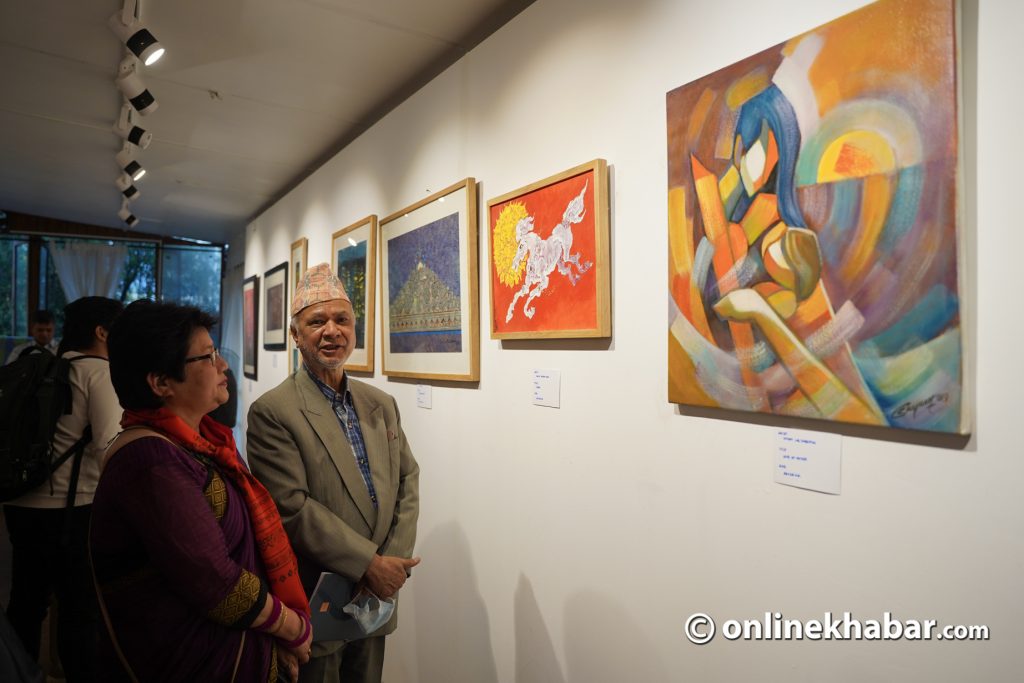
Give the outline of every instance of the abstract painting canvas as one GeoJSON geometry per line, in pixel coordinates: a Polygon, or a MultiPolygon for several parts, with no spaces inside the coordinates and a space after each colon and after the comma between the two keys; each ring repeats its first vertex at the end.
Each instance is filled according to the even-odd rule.
{"type": "Polygon", "coordinates": [[[971,421],[963,397],[963,372],[958,85],[958,5],[950,0],[882,0],[672,91],[667,94],[669,244],[669,400],[676,403],[904,429],[966,434],[971,421]]]}
{"type": "Polygon", "coordinates": [[[243,281],[242,315],[243,321],[243,351],[242,356],[244,376],[253,380],[257,380],[258,348],[257,336],[258,332],[259,292],[259,275],[253,275],[243,281]]]}
{"type": "Polygon", "coordinates": [[[331,240],[332,268],[344,285],[352,304],[355,317],[355,346],[345,366],[349,371],[374,372],[375,285],[377,216],[371,215],[333,234],[331,240]]]}
{"type": "Polygon", "coordinates": [[[475,382],[479,377],[479,339],[477,305],[476,182],[470,178],[449,187],[381,220],[381,282],[383,371],[385,375],[475,382]]]}
{"type": "Polygon", "coordinates": [[[607,163],[598,159],[488,201],[490,233],[491,337],[499,339],[610,337],[610,289],[608,245],[607,163]]]}

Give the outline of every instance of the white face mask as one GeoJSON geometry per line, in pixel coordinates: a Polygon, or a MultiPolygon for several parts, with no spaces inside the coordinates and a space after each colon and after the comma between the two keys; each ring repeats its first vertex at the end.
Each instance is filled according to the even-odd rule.
{"type": "Polygon", "coordinates": [[[393,598],[382,600],[369,591],[364,589],[342,608],[343,612],[347,613],[355,620],[366,635],[370,635],[388,622],[395,610],[395,603],[393,598]]]}

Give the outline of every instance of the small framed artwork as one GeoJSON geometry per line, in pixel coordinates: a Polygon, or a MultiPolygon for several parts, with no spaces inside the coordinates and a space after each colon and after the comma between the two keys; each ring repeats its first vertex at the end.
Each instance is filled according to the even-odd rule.
{"type": "Polygon", "coordinates": [[[263,349],[277,351],[286,349],[286,303],[288,263],[284,262],[267,271],[264,276],[264,306],[263,349]]]}
{"type": "Polygon", "coordinates": [[[244,376],[253,380],[257,380],[258,344],[257,340],[258,326],[259,298],[259,275],[253,275],[243,281],[242,315],[243,319],[243,338],[242,361],[244,376]]]}
{"type": "Polygon", "coordinates": [[[355,316],[355,347],[345,365],[346,369],[364,372],[374,372],[375,289],[377,215],[371,215],[334,233],[331,239],[332,269],[344,285],[352,304],[355,316]]]}
{"type": "Polygon", "coordinates": [[[476,182],[467,178],[381,220],[381,317],[383,374],[391,376],[458,381],[477,381],[479,377],[479,346],[476,182]]]}
{"type": "MultiPolygon", "coordinates": [[[[290,270],[292,274],[291,279],[291,284],[285,306],[289,304],[303,275],[307,268],[308,258],[308,240],[303,237],[291,244],[290,270]]],[[[289,374],[294,373],[300,366],[300,355],[286,323],[285,335],[287,343],[289,363],[289,374]]],[[[286,310],[286,319],[290,312],[286,310]]]]}
{"type": "Polygon", "coordinates": [[[490,244],[489,257],[491,338],[498,339],[574,338],[607,337],[611,334],[610,305],[608,174],[606,160],[597,159],[488,201],[490,244]]]}

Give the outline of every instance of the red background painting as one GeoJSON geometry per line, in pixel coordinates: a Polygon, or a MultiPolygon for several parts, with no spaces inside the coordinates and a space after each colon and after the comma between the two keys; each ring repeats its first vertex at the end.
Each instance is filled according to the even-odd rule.
{"type": "Polygon", "coordinates": [[[593,171],[589,170],[581,174],[492,206],[489,214],[490,246],[493,250],[493,229],[502,210],[511,202],[522,202],[534,220],[534,232],[543,239],[549,238],[553,228],[559,224],[570,201],[578,195],[589,180],[584,202],[586,208],[583,220],[572,227],[573,236],[572,253],[580,253],[580,263],[591,262],[593,266],[580,277],[575,286],[555,268],[550,275],[548,287],[530,303],[537,311],[532,319],[526,317],[523,310],[527,294],[517,301],[513,318],[509,323],[505,323],[505,315],[515,293],[522,288],[526,278],[525,270],[519,283],[513,286],[508,286],[500,282],[491,256],[490,276],[492,295],[492,331],[499,333],[589,329],[597,327],[597,266],[595,236],[595,210],[594,205],[595,179],[593,171]]]}

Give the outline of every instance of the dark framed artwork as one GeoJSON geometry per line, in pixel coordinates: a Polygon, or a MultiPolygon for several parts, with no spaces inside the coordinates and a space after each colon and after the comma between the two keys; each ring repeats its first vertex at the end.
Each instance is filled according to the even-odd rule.
{"type": "Polygon", "coordinates": [[[267,271],[264,276],[264,307],[263,346],[265,350],[276,351],[287,350],[286,338],[288,325],[286,317],[288,284],[287,280],[288,268],[288,263],[284,262],[267,271]]]}
{"type": "Polygon", "coordinates": [[[242,304],[243,339],[242,348],[242,359],[243,373],[245,377],[253,380],[257,380],[258,348],[259,283],[259,275],[253,275],[243,280],[242,304]]]}

